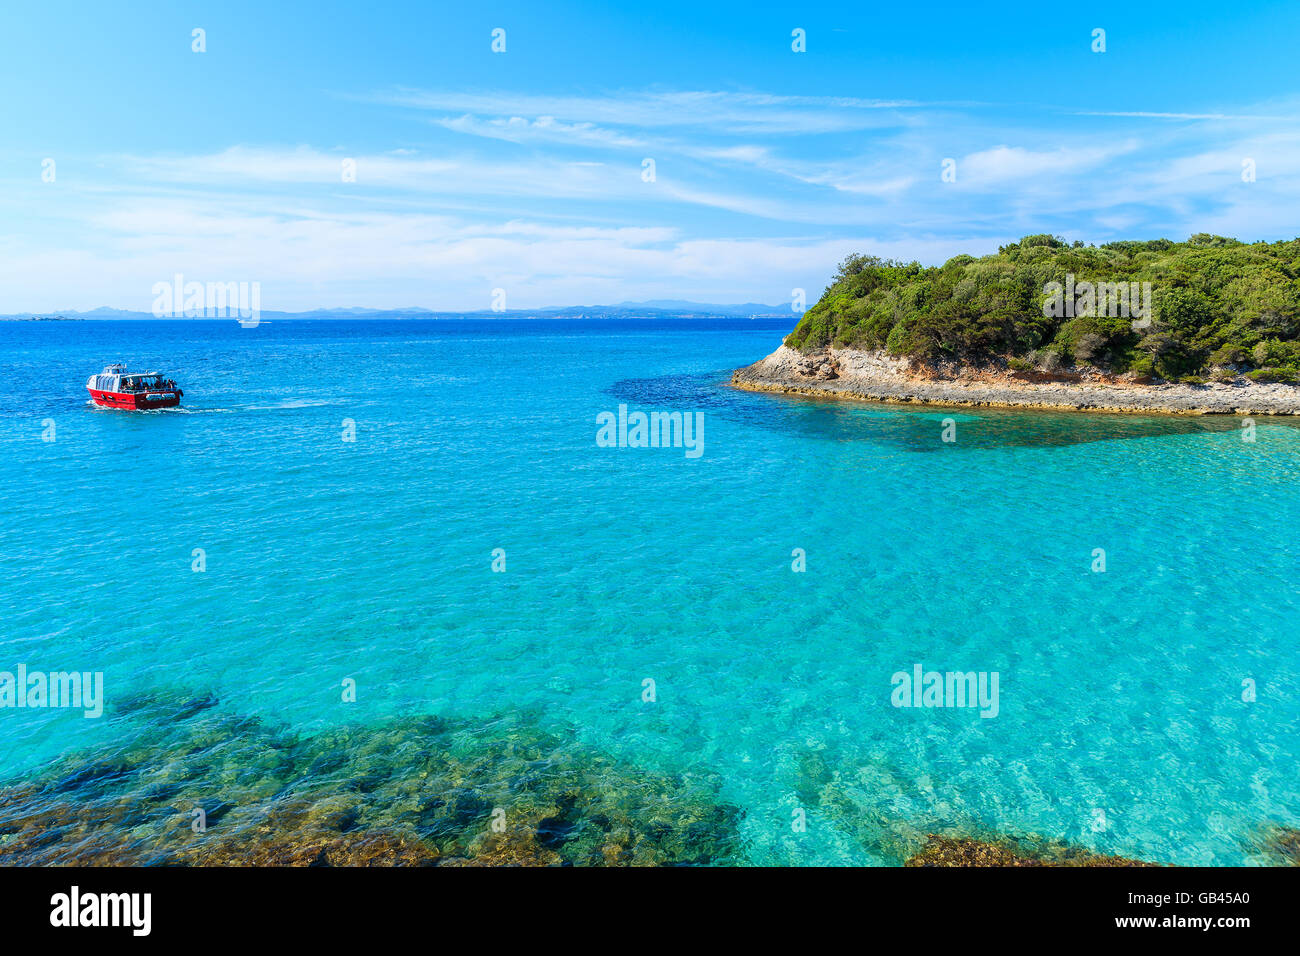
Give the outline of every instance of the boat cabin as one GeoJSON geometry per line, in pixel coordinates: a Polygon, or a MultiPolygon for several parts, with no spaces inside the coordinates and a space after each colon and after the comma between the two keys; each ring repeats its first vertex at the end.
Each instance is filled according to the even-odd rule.
{"type": "Polygon", "coordinates": [[[90,387],[96,390],[107,392],[127,393],[176,388],[175,384],[164,376],[153,372],[127,374],[126,365],[114,364],[105,367],[103,372],[93,377],[93,383],[90,387]]]}

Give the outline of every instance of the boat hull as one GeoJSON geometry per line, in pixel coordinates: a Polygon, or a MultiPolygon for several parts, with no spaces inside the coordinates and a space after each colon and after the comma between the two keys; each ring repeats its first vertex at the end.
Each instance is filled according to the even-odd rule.
{"type": "Polygon", "coordinates": [[[179,406],[183,392],[179,389],[166,389],[143,392],[114,392],[88,388],[92,400],[97,406],[129,410],[145,410],[167,408],[179,406]]]}

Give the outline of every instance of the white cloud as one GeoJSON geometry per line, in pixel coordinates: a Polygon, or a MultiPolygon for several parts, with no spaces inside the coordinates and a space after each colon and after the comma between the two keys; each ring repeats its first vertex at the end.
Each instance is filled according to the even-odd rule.
{"type": "Polygon", "coordinates": [[[424,110],[494,117],[552,117],[572,123],[588,123],[639,128],[708,127],[712,132],[786,134],[859,130],[895,122],[879,113],[914,109],[925,105],[911,100],[877,100],[847,97],[786,96],[755,92],[701,91],[633,91],[600,96],[555,96],[493,92],[473,93],[446,91],[403,90],[370,96],[366,99],[424,110]]]}
{"type": "Polygon", "coordinates": [[[124,157],[124,163],[140,185],[149,180],[210,186],[251,186],[258,184],[330,185],[341,189],[377,187],[418,193],[514,195],[556,197],[605,197],[630,190],[639,177],[639,162],[622,169],[605,163],[537,157],[513,161],[486,161],[472,156],[442,157],[379,154],[355,156],[340,152],[328,153],[306,146],[290,149],[236,146],[215,154],[183,156],[124,157]],[[355,162],[355,184],[343,182],[343,161],[355,162]]]}
{"type": "Polygon", "coordinates": [[[1138,111],[1076,111],[1074,115],[1126,118],[1149,118],[1179,120],[1210,121],[1271,121],[1294,122],[1294,117],[1254,115],[1233,115],[1218,113],[1189,113],[1138,111]]]}
{"type": "Polygon", "coordinates": [[[589,123],[566,123],[549,116],[541,116],[534,119],[518,116],[485,120],[468,114],[457,117],[436,118],[433,123],[455,132],[522,143],[548,143],[570,145],[584,145],[618,149],[644,147],[646,141],[589,123]]]}
{"type": "Polygon", "coordinates": [[[970,154],[959,160],[957,166],[957,183],[966,182],[982,186],[998,184],[1011,180],[1024,180],[1040,176],[1073,173],[1095,168],[1118,156],[1133,152],[1138,146],[1136,140],[1129,139],[1112,145],[1092,147],[1064,146],[1051,150],[1031,150],[1024,147],[1000,145],[994,148],[970,154]]]}
{"type": "Polygon", "coordinates": [[[507,288],[511,307],[525,308],[655,297],[695,297],[716,301],[756,299],[784,301],[795,286],[819,291],[834,263],[853,250],[931,259],[987,244],[977,239],[880,242],[868,236],[835,239],[783,238],[685,238],[672,228],[556,225],[518,218],[490,226],[453,217],[407,213],[337,212],[306,208],[270,212],[216,200],[117,201],[86,220],[87,230],[112,240],[92,250],[37,248],[0,238],[0,284],[27,289],[8,309],[90,308],[103,304],[147,310],[152,300],[151,286],[179,272],[198,281],[258,281],[265,310],[300,310],[346,303],[382,307],[421,305],[436,309],[480,309],[488,307],[492,288],[507,288]]]}

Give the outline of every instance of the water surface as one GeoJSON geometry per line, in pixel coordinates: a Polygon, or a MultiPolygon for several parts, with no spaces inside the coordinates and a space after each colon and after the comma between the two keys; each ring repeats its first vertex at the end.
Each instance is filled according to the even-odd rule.
{"type": "MultiPolygon", "coordinates": [[[[1250,443],[1236,420],[900,408],[742,393],[725,386],[731,370],[769,353],[790,323],[772,320],[279,322],[0,323],[0,668],[103,671],[109,707],[142,694],[214,694],[218,712],[259,717],[304,737],[424,715],[496,726],[505,714],[530,713],[591,751],[654,775],[705,775],[739,818],[742,863],[900,863],[900,831],[1032,833],[1123,856],[1185,864],[1257,864],[1251,836],[1265,823],[1300,824],[1300,679],[1296,528],[1300,526],[1300,430],[1262,418],[1250,443]],[[999,672],[1000,714],[890,706],[891,676],[918,663],[932,669],[999,672]],[[704,412],[704,451],[596,447],[596,415],[618,408],[704,412]],[[84,379],[118,358],[170,373],[186,390],[181,410],[126,414],[87,405],[84,379]],[[792,811],[807,810],[808,832],[792,831],[792,811]],[[343,703],[341,682],[356,681],[357,702],[343,703]],[[945,418],[956,422],[956,442],[941,441],[945,418]],[[505,550],[505,573],[492,572],[494,549],[505,550]],[[795,548],[806,554],[806,572],[792,571],[795,548]]],[[[53,710],[0,710],[0,762],[11,780],[35,779],[54,758],[87,748],[110,754],[157,717],[148,709],[98,720],[53,710]]]]}

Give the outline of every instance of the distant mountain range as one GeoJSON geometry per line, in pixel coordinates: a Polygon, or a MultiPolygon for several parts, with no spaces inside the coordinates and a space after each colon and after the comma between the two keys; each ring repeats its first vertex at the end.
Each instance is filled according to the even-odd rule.
{"type": "Polygon", "coordinates": [[[623,302],[607,308],[622,309],[644,309],[678,313],[682,312],[721,315],[782,315],[793,314],[790,304],[778,305],[769,305],[758,303],[745,303],[737,305],[710,304],[680,300],[661,299],[638,302],[623,302]]]}
{"type": "MultiPolygon", "coordinates": [[[[263,320],[286,319],[378,319],[475,317],[628,318],[665,316],[784,317],[794,315],[789,305],[769,305],[758,303],[716,304],[664,299],[639,302],[623,302],[611,305],[555,307],[531,310],[510,309],[500,312],[489,310],[465,311],[437,311],[421,307],[394,309],[378,309],[351,307],[292,312],[263,310],[259,315],[263,320]]],[[[154,319],[152,313],[117,309],[104,306],[86,311],[67,310],[55,312],[0,315],[1,320],[84,320],[107,319],[154,319]]]]}

